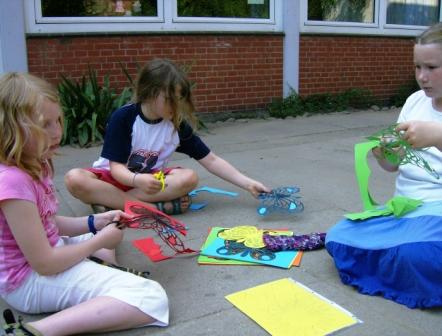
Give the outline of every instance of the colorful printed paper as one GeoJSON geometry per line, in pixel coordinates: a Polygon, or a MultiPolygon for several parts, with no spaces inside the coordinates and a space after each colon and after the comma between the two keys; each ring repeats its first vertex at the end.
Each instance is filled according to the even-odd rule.
{"type": "Polygon", "coordinates": [[[343,328],[348,327],[361,322],[352,314],[335,303],[327,299],[303,285],[289,278],[285,278],[271,282],[238,292],[226,296],[226,299],[248,316],[273,336],[299,335],[306,336],[316,336],[327,335],[343,328]]]}
{"type": "Polygon", "coordinates": [[[297,251],[289,251],[273,252],[263,248],[250,248],[241,243],[233,241],[225,240],[217,236],[219,233],[227,229],[217,227],[211,230],[215,232],[213,240],[202,248],[201,254],[207,256],[225,259],[229,259],[261,264],[285,268],[290,268],[295,260],[299,252],[297,251]]]}
{"type": "MultiPolygon", "coordinates": [[[[243,261],[212,257],[204,255],[200,255],[197,260],[199,265],[237,265],[258,266],[263,264],[251,262],[243,261]]],[[[217,227],[213,227],[215,228],[210,229],[209,234],[206,240],[201,249],[202,250],[216,239],[217,235],[219,231],[226,228],[217,227]]],[[[303,252],[299,250],[291,266],[300,266],[301,260],[302,260],[303,252]]],[[[277,231],[281,231],[281,233],[287,233],[287,230],[275,230],[277,231]]]]}

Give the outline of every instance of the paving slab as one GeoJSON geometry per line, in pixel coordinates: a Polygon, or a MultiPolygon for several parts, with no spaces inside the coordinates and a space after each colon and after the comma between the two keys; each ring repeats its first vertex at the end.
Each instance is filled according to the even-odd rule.
{"type": "MultiPolygon", "coordinates": [[[[271,187],[294,185],[300,187],[305,210],[299,215],[276,214],[265,217],[258,216],[256,210],[258,201],[242,190],[223,181],[204,170],[197,162],[179,154],[173,155],[173,164],[195,169],[200,177],[200,184],[240,193],[236,198],[200,193],[195,200],[209,202],[205,209],[176,216],[190,228],[184,243],[194,249],[199,249],[206,238],[209,227],[247,225],[269,228],[288,228],[298,233],[308,233],[314,231],[326,231],[340,219],[344,213],[363,210],[354,175],[353,144],[365,141],[364,137],[396,121],[399,109],[379,111],[370,110],[327,114],[285,119],[253,119],[208,123],[208,132],[201,131],[201,136],[213,151],[229,161],[246,174],[263,182],[271,187]]],[[[147,230],[127,230],[123,241],[116,252],[121,264],[142,270],[149,270],[153,279],[161,283],[168,294],[170,302],[170,326],[166,328],[153,327],[136,329],[107,335],[145,335],[196,336],[201,335],[228,336],[247,335],[260,336],[268,333],[228,302],[224,297],[229,294],[275,280],[290,277],[309,287],[355,314],[363,323],[337,332],[343,336],[370,336],[375,335],[426,336],[442,334],[442,310],[413,310],[379,297],[366,296],[341,283],[331,258],[325,250],[306,252],[300,266],[288,270],[262,266],[198,266],[195,257],[176,258],[154,264],[132,246],[132,240],[155,235],[147,230]]],[[[89,214],[91,209],[68,194],[63,182],[63,176],[70,168],[90,166],[100,153],[100,147],[82,149],[65,146],[55,161],[56,173],[55,180],[60,203],[60,215],[79,216],[89,214]]],[[[391,197],[394,189],[394,175],[381,171],[371,160],[372,174],[370,188],[375,199],[382,202],[391,197]]],[[[42,315],[24,315],[26,320],[39,319],[42,315]]],[[[292,335],[301,335],[303,331],[293,330],[292,335]]],[[[6,304],[0,300],[0,309],[6,308],[6,304]]]]}

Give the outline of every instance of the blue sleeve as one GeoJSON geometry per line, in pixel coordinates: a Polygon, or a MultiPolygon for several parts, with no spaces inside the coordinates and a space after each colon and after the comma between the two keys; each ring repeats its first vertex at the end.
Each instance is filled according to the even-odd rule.
{"type": "Polygon", "coordinates": [[[138,105],[134,104],[130,104],[122,107],[113,112],[107,124],[101,156],[102,157],[111,161],[126,164],[131,152],[132,134],[132,130],[135,119],[138,114],[138,105]]]}
{"type": "Polygon", "coordinates": [[[195,134],[193,130],[188,123],[184,122],[180,125],[178,132],[180,144],[175,151],[186,154],[196,160],[202,159],[210,153],[210,149],[206,145],[200,138],[200,137],[195,134]]]}

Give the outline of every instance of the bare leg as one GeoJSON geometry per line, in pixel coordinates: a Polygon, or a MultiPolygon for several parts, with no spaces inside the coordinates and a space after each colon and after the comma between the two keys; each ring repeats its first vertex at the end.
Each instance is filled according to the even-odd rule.
{"type": "Polygon", "coordinates": [[[118,265],[116,258],[116,251],[113,249],[103,249],[105,248],[101,249],[92,254],[92,255],[105,261],[112,264],[118,265]]]}
{"type": "Polygon", "coordinates": [[[77,168],[69,171],[65,176],[65,183],[67,188],[72,195],[87,204],[100,204],[115,209],[124,209],[124,203],[129,200],[137,200],[137,199],[109,183],[99,180],[95,174],[83,169],[77,168]]]}
{"type": "MultiPolygon", "coordinates": [[[[133,189],[125,192],[110,184],[102,181],[97,178],[95,174],[84,169],[76,168],[68,172],[65,177],[65,183],[68,189],[73,196],[88,204],[100,204],[115,209],[119,209],[123,210],[125,202],[130,200],[144,202],[151,206],[155,206],[154,202],[174,200],[183,196],[195,188],[198,182],[198,178],[195,172],[189,169],[176,169],[166,176],[166,189],[155,194],[147,194],[139,189],[133,189]]],[[[181,203],[181,207],[184,211],[189,205],[189,199],[184,198],[181,203]]]]}
{"type": "Polygon", "coordinates": [[[137,188],[129,191],[127,193],[138,199],[142,201],[149,202],[170,201],[186,195],[196,187],[198,183],[198,177],[194,171],[190,169],[183,169],[181,168],[172,170],[165,178],[165,182],[167,186],[164,191],[159,192],[154,194],[146,194],[141,190],[137,188]]]}
{"type": "Polygon", "coordinates": [[[154,319],[137,308],[114,298],[102,296],[90,300],[64,310],[40,320],[28,324],[46,336],[56,336],[69,335],[90,332],[104,332],[128,329],[154,323],[154,319]]]}

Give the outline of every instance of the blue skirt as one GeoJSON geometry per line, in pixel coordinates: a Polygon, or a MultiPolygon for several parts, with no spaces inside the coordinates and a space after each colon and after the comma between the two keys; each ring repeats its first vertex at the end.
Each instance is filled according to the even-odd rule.
{"type": "Polygon", "coordinates": [[[361,293],[371,295],[379,295],[411,308],[428,308],[442,306],[442,202],[425,203],[413,211],[400,218],[392,216],[375,217],[360,221],[342,220],[329,230],[326,237],[326,249],[333,258],[343,284],[354,286],[361,293]]]}

